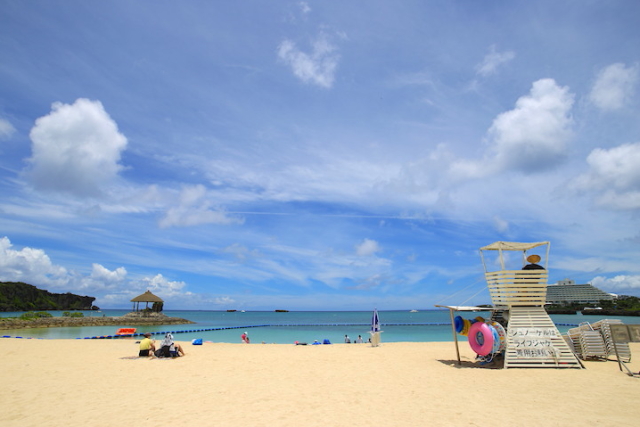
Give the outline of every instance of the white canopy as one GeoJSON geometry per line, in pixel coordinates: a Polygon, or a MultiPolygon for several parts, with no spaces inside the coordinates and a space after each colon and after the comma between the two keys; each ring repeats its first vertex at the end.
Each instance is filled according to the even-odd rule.
{"type": "Polygon", "coordinates": [[[548,244],[550,243],[547,241],[543,242],[523,243],[517,242],[512,242],[498,241],[484,247],[480,248],[480,250],[503,250],[520,251],[524,251],[548,244]]]}
{"type": "Polygon", "coordinates": [[[485,271],[488,272],[484,257],[484,251],[498,251],[499,253],[498,257],[502,271],[505,270],[505,258],[503,255],[503,251],[521,251],[524,260],[528,250],[546,245],[546,256],[544,262],[544,268],[548,270],[548,264],[550,241],[525,243],[517,242],[512,242],[498,241],[479,249],[485,271]]]}
{"type": "Polygon", "coordinates": [[[441,308],[445,308],[456,311],[489,311],[496,310],[492,307],[488,307],[466,306],[457,306],[439,305],[435,305],[435,307],[441,308]]]}

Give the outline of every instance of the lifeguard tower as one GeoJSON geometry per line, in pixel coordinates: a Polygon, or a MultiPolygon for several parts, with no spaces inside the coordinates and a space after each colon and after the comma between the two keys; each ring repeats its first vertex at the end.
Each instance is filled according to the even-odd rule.
{"type": "Polygon", "coordinates": [[[507,325],[507,333],[504,368],[582,368],[582,365],[570,348],[545,310],[548,274],[549,242],[522,243],[498,241],[480,249],[486,279],[494,309],[491,319],[507,325]],[[538,264],[544,258],[543,265],[538,264]],[[530,265],[532,260],[535,265],[530,265]]]}

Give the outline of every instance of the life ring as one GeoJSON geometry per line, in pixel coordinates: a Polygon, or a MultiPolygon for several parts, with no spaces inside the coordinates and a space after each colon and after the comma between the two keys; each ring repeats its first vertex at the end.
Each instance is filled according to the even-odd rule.
{"type": "Polygon", "coordinates": [[[463,329],[464,325],[464,321],[462,317],[460,316],[456,316],[454,319],[454,323],[455,329],[457,333],[461,333],[463,329]]]}
{"type": "Polygon", "coordinates": [[[468,335],[468,341],[473,351],[482,356],[486,356],[492,352],[494,341],[493,331],[496,330],[484,322],[477,322],[471,326],[468,335]]]}
{"type": "Polygon", "coordinates": [[[495,321],[491,321],[490,324],[493,327],[497,334],[497,338],[495,340],[493,349],[492,353],[499,353],[505,350],[506,346],[506,332],[503,326],[499,323],[495,321]]]}

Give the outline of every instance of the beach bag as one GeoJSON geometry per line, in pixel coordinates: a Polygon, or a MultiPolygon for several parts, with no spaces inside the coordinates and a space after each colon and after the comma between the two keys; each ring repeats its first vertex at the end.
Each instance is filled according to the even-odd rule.
{"type": "Polygon", "coordinates": [[[171,357],[170,346],[164,346],[160,349],[162,357],[171,357]]]}
{"type": "Polygon", "coordinates": [[[201,339],[193,339],[192,341],[192,345],[201,345],[203,344],[203,340],[201,339]]]}

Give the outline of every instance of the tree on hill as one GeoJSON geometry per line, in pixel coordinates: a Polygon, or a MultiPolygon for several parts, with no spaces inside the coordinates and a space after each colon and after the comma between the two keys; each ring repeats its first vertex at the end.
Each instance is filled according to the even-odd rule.
{"type": "Polygon", "coordinates": [[[32,285],[20,282],[0,282],[0,311],[36,311],[59,310],[84,310],[99,309],[92,305],[96,297],[82,296],[69,293],[61,294],[51,293],[45,290],[39,289],[32,285]]]}

